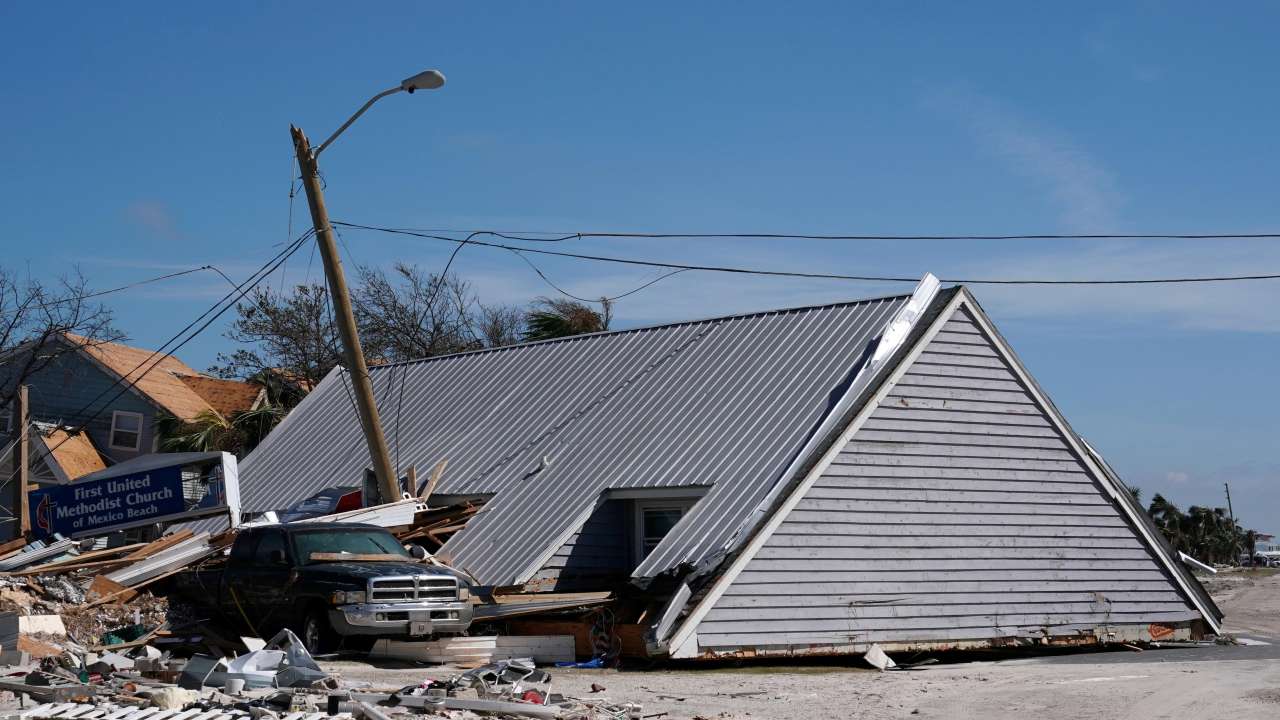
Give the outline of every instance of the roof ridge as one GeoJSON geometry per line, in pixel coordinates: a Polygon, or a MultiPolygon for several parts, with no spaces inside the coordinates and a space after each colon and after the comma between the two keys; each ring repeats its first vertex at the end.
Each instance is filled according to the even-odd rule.
{"type": "Polygon", "coordinates": [[[820,303],[735,313],[727,315],[704,317],[615,330],[608,330],[567,336],[450,353],[422,358],[370,365],[369,371],[392,367],[399,367],[485,353],[494,353],[530,347],[605,336],[616,335],[707,323],[756,317],[767,315],[848,307],[857,305],[911,297],[912,293],[908,292],[829,303],[820,303]]]}

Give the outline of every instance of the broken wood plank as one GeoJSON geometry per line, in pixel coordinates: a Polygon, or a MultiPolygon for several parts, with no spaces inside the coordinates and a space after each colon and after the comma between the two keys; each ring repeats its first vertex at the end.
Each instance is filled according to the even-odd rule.
{"type": "Polygon", "coordinates": [[[434,467],[431,475],[422,491],[418,496],[422,501],[427,501],[436,486],[440,480],[448,464],[448,459],[446,458],[439,461],[434,467]]]}
{"type": "Polygon", "coordinates": [[[114,567],[129,564],[129,561],[118,558],[88,562],[61,562],[56,565],[44,565],[5,574],[11,576],[34,576],[55,573],[60,574],[74,572],[80,570],[97,568],[101,570],[108,570],[114,567]]]}
{"type": "Polygon", "coordinates": [[[106,558],[121,554],[142,547],[143,542],[114,548],[109,548],[81,553],[75,556],[54,561],[40,565],[9,573],[11,575],[39,574],[45,572],[56,570],[72,571],[82,564],[89,566],[106,562],[124,562],[125,558],[116,558],[106,561],[99,560],[99,558],[106,558]]]}
{"type": "Polygon", "coordinates": [[[25,538],[20,537],[0,545],[0,560],[4,560],[20,552],[29,544],[25,538]]]}
{"type": "Polygon", "coordinates": [[[186,540],[194,535],[193,531],[186,529],[164,536],[147,544],[123,558],[131,561],[145,559],[161,551],[186,540]]]}
{"type": "MultiPolygon", "coordinates": [[[[88,589],[87,600],[94,601],[104,598],[118,598],[120,602],[126,602],[136,596],[136,592],[111,580],[103,575],[95,576],[88,589]]],[[[95,603],[91,602],[90,606],[95,603]]]]}
{"type": "Polygon", "coordinates": [[[375,562],[384,561],[415,562],[414,558],[396,554],[358,553],[323,552],[313,552],[308,556],[311,561],[368,561],[375,562]]]}

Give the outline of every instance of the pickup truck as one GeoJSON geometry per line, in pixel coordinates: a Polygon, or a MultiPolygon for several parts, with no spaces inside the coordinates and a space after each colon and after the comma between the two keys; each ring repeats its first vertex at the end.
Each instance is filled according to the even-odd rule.
{"type": "Polygon", "coordinates": [[[178,580],[178,589],[189,601],[208,608],[237,625],[244,624],[263,638],[283,627],[291,628],[312,652],[326,651],[341,637],[427,637],[465,633],[473,617],[468,583],[451,569],[423,563],[384,528],[361,524],[300,522],[242,528],[232,546],[224,566],[189,569],[178,580]]]}

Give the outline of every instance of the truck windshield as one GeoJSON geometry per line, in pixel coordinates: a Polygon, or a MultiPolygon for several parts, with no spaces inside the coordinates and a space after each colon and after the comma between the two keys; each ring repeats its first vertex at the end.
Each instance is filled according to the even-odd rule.
{"type": "Polygon", "coordinates": [[[319,560],[312,559],[313,553],[330,558],[332,554],[371,555],[380,555],[393,556],[412,560],[412,557],[389,532],[379,529],[344,529],[318,528],[313,530],[295,530],[291,533],[296,557],[303,564],[310,564],[319,560]]]}

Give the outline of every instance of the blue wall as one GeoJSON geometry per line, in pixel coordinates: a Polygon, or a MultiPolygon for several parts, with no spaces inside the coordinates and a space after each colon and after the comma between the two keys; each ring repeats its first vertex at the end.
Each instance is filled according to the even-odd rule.
{"type": "MultiPolygon", "coordinates": [[[[32,420],[76,426],[87,421],[90,438],[101,453],[117,462],[152,452],[154,448],[157,408],[131,390],[122,391],[124,384],[114,384],[115,378],[91,360],[78,353],[68,352],[60,354],[47,365],[27,379],[32,420]],[[139,452],[114,449],[108,444],[114,410],[140,413],[144,418],[139,452]],[[88,417],[96,412],[96,417],[88,417]]],[[[24,363],[21,357],[0,368],[0,382],[8,390],[14,382],[12,375],[24,363]]]]}

